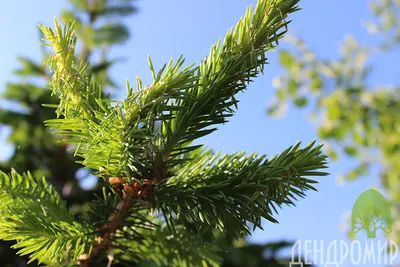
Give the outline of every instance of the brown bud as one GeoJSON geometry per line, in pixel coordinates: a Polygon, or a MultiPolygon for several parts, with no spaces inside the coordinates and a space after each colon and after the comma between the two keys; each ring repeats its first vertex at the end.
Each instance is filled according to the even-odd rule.
{"type": "Polygon", "coordinates": [[[124,178],[120,177],[110,177],[108,180],[108,182],[112,185],[116,185],[121,184],[126,182],[126,180],[124,178]]]}
{"type": "Polygon", "coordinates": [[[124,191],[127,193],[129,193],[135,196],[137,195],[140,190],[140,188],[134,185],[138,184],[136,183],[135,182],[133,186],[126,183],[126,184],[123,185],[124,191]]]}

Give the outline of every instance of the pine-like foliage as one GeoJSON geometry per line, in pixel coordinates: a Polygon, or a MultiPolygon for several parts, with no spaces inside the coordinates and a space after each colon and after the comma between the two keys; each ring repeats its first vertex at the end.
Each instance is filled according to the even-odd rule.
{"type": "MultiPolygon", "coordinates": [[[[153,80],[148,87],[138,78],[135,90],[127,82],[127,98],[121,101],[113,100],[103,93],[102,86],[93,78],[91,66],[75,57],[76,39],[74,21],[62,25],[56,20],[54,30],[45,26],[40,26],[53,53],[46,62],[53,73],[50,85],[53,94],[59,97],[60,103],[56,107],[57,119],[46,120],[46,125],[63,137],[64,142],[73,147],[79,162],[105,180],[107,187],[85,216],[77,220],[67,215],[59,216],[65,207],[51,189],[28,175],[20,181],[30,187],[29,183],[40,188],[5,204],[6,210],[17,208],[19,201],[32,203],[34,208],[16,215],[11,211],[0,218],[1,224],[11,221],[25,225],[25,220],[31,224],[27,231],[10,228],[18,233],[13,235],[20,253],[30,253],[41,262],[48,264],[90,266],[108,258],[110,263],[115,262],[130,264],[140,258],[174,266],[218,266],[221,260],[216,253],[216,245],[201,238],[202,234],[213,229],[214,234],[237,238],[250,233],[250,226],[261,228],[262,217],[275,223],[274,214],[282,204],[292,205],[298,196],[303,197],[306,190],[313,189],[311,177],[327,175],[319,169],[326,168],[326,157],[314,143],[302,148],[297,144],[269,160],[263,155],[239,153],[227,155],[215,154],[193,143],[200,138],[213,132],[233,115],[238,103],[235,96],[246,88],[249,83],[262,72],[267,61],[266,52],[274,48],[287,30],[287,16],[297,10],[298,0],[259,0],[254,10],[250,7],[235,27],[229,30],[225,38],[213,45],[208,56],[197,65],[193,64],[185,67],[183,57],[165,64],[158,72],[148,58],[153,80]],[[43,192],[44,197],[38,202],[35,192],[43,192]],[[28,235],[32,229],[43,235],[28,235]]],[[[10,177],[3,174],[6,187],[19,188],[18,182],[8,182],[10,177]]],[[[0,230],[0,237],[11,238],[5,230],[0,230]]]]}
{"type": "MultiPolygon", "coordinates": [[[[20,173],[29,170],[35,178],[44,176],[48,180],[67,202],[68,207],[73,207],[73,214],[81,213],[83,209],[80,205],[93,198],[93,192],[101,192],[101,187],[98,182],[90,191],[83,190],[79,183],[86,178],[88,171],[82,171],[82,166],[74,162],[73,152],[67,150],[67,145],[59,142],[60,136],[52,135],[51,130],[44,125],[43,121],[54,118],[54,110],[42,106],[43,103],[57,105],[59,101],[57,96],[51,96],[50,92],[45,86],[53,74],[43,66],[42,61],[47,59],[50,54],[48,50],[42,48],[41,53],[43,60],[35,61],[32,56],[26,57],[17,57],[21,65],[14,71],[16,78],[13,82],[0,89],[0,131],[10,130],[6,142],[14,147],[11,155],[4,161],[0,161],[0,170],[8,173],[11,167],[20,173]]],[[[61,16],[65,19],[72,19],[76,21],[75,31],[79,39],[79,48],[75,54],[77,58],[91,63],[92,74],[94,79],[105,89],[111,89],[117,85],[107,73],[118,61],[109,56],[109,52],[128,38],[129,34],[127,28],[123,23],[126,16],[136,12],[133,0],[70,0],[67,10],[63,11],[61,16]],[[120,31],[104,32],[106,27],[121,28],[125,29],[120,31]],[[106,42],[99,39],[108,40],[106,42]]],[[[26,266],[27,258],[15,256],[15,250],[8,249],[15,242],[0,242],[0,261],[2,266],[26,266]]]]}
{"type": "Polygon", "coordinates": [[[16,240],[17,244],[13,247],[21,250],[18,253],[22,255],[31,254],[31,261],[36,259],[42,262],[50,262],[59,261],[67,259],[73,260],[85,251],[87,242],[93,242],[93,237],[85,234],[93,230],[91,226],[86,225],[75,222],[73,217],[69,212],[65,204],[53,187],[49,186],[45,179],[34,179],[30,173],[25,174],[21,176],[13,170],[10,176],[0,171],[0,186],[2,189],[0,196],[0,200],[2,204],[0,226],[1,227],[0,238],[4,240],[16,240]],[[70,246],[75,247],[74,251],[69,249],[70,246]]]}

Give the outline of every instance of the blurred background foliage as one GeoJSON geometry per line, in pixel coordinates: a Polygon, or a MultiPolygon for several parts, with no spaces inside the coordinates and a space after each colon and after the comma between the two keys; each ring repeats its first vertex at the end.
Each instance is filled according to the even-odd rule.
{"type": "Polygon", "coordinates": [[[379,173],[381,185],[386,190],[387,196],[391,203],[394,221],[393,230],[390,237],[398,243],[400,239],[400,90],[399,84],[395,84],[380,79],[378,83],[373,81],[372,77],[376,71],[385,71],[388,66],[371,63],[373,57],[383,55],[390,56],[393,52],[397,57],[400,46],[400,0],[374,0],[369,3],[373,19],[365,23],[366,29],[376,41],[374,45],[361,43],[351,35],[346,36],[340,47],[340,56],[335,59],[319,57],[317,51],[311,50],[299,36],[292,36],[288,39],[290,47],[279,51],[279,60],[284,70],[283,74],[274,80],[273,84],[276,88],[275,98],[268,108],[268,114],[281,117],[289,105],[310,110],[310,118],[316,124],[319,137],[328,142],[327,150],[332,160],[344,159],[346,155],[357,160],[357,166],[343,176],[347,180],[352,181],[375,172],[379,173]]]}

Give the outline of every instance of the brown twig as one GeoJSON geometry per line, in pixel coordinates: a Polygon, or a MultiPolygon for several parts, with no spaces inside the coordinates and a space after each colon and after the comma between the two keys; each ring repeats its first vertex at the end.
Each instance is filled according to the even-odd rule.
{"type": "MultiPolygon", "coordinates": [[[[108,180],[109,184],[118,192],[122,192],[122,196],[121,199],[115,208],[116,211],[109,217],[107,223],[99,229],[99,236],[95,238],[95,243],[90,253],[81,255],[76,262],[82,267],[88,267],[90,263],[96,258],[100,251],[111,247],[112,243],[112,237],[123,224],[125,217],[127,217],[129,212],[132,207],[135,200],[143,200],[147,202],[151,197],[155,183],[160,180],[165,179],[168,175],[168,170],[164,164],[155,164],[149,173],[150,179],[140,177],[140,181],[136,181],[131,184],[129,184],[125,178],[119,177],[110,177],[108,180]]],[[[145,208],[150,208],[150,204],[144,204],[145,208]]]]}
{"type": "MultiPolygon", "coordinates": [[[[94,260],[101,250],[109,248],[112,244],[111,240],[112,236],[121,226],[125,218],[128,214],[133,204],[134,199],[140,199],[145,200],[149,198],[152,192],[154,181],[145,179],[143,179],[141,184],[136,182],[131,185],[125,182],[122,186],[122,197],[121,199],[115,208],[117,210],[108,218],[108,222],[104,226],[100,228],[101,235],[95,238],[95,243],[92,250],[89,254],[84,254],[79,257],[77,262],[80,266],[84,267],[88,267],[90,262],[94,260]]],[[[112,185],[111,181],[123,181],[118,178],[109,178],[109,181],[112,185]]]]}
{"type": "Polygon", "coordinates": [[[78,259],[78,264],[83,267],[88,267],[90,262],[94,260],[100,251],[107,248],[111,246],[111,238],[113,234],[117,231],[122,224],[124,219],[128,214],[129,211],[132,206],[135,195],[132,191],[123,191],[123,195],[121,199],[116,207],[116,211],[109,217],[107,224],[102,227],[106,231],[100,236],[94,239],[98,242],[96,242],[92,250],[89,254],[85,254],[81,255],[78,259]]]}

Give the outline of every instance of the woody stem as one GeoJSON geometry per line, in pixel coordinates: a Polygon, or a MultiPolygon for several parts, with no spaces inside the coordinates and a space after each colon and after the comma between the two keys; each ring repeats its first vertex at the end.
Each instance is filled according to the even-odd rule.
{"type": "Polygon", "coordinates": [[[90,262],[93,261],[101,250],[109,248],[111,245],[111,238],[114,233],[119,229],[133,204],[134,193],[128,192],[123,191],[123,195],[121,200],[119,202],[116,207],[116,211],[110,216],[106,225],[104,225],[105,232],[99,238],[99,242],[96,241],[90,254],[86,254],[82,255],[78,258],[78,264],[83,267],[88,267],[90,262]]]}

